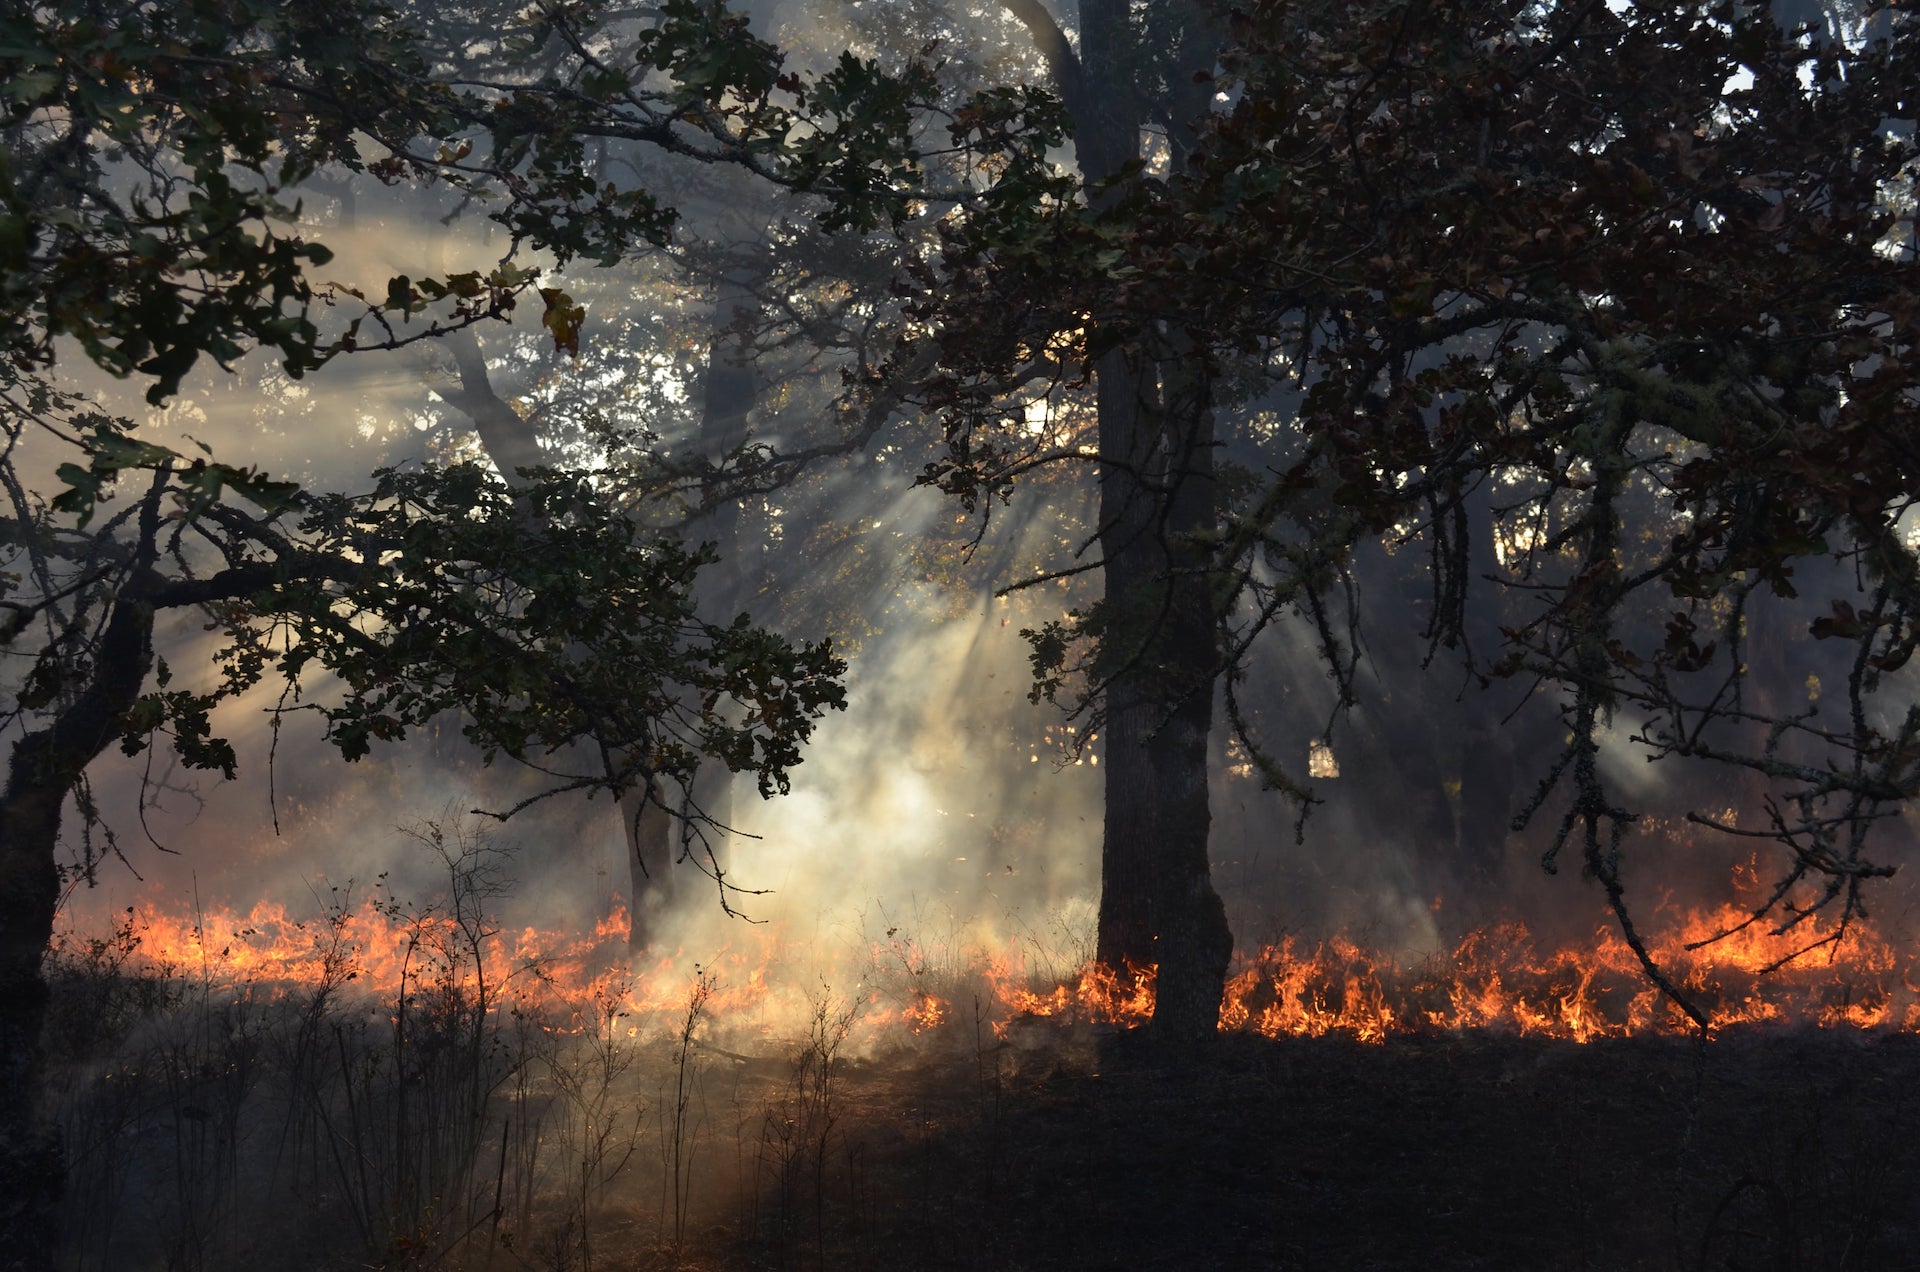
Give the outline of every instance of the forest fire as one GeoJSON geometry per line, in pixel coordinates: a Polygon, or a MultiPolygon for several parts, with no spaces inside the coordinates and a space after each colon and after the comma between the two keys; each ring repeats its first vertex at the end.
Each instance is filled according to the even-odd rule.
{"type": "MultiPolygon", "coordinates": [[[[687,950],[634,954],[626,945],[626,911],[618,906],[585,931],[509,929],[367,899],[312,920],[297,919],[277,902],[187,916],[129,909],[110,941],[66,936],[55,956],[72,958],[119,943],[128,972],[204,984],[237,996],[356,995],[378,1001],[452,994],[487,1011],[523,1011],[562,1032],[620,1021],[629,1034],[670,1026],[684,1012],[690,976],[710,984],[706,1012],[735,1035],[786,1033],[819,994],[838,987],[864,1038],[936,1033],[968,1018],[1004,1038],[1012,1021],[1041,1019],[1131,1028],[1152,1018],[1155,994],[1153,967],[1114,970],[1090,961],[1068,977],[1049,976],[1018,948],[925,950],[897,939],[823,968],[812,946],[760,929],[696,962],[687,950]]],[[[1684,1012],[1649,981],[1632,950],[1614,929],[1600,925],[1587,940],[1548,946],[1517,920],[1477,927],[1444,953],[1401,955],[1342,934],[1316,941],[1290,935],[1237,958],[1220,1011],[1219,1029],[1277,1037],[1339,1036],[1374,1044],[1400,1036],[1485,1031],[1579,1042],[1694,1029],[1684,1012]]],[[[1920,1033],[1920,972],[1914,953],[1862,924],[1837,941],[1811,920],[1785,934],[1752,922],[1737,903],[1660,916],[1650,954],[1718,1031],[1741,1025],[1920,1033]]]]}
{"type": "Polygon", "coordinates": [[[1890,0],[1725,5],[707,1],[654,4],[38,2],[0,11],[0,1187],[0,1265],[30,1268],[641,1272],[688,1268],[1315,1267],[1920,1268],[1920,895],[1906,866],[1920,835],[1920,12],[1890,0]]]}

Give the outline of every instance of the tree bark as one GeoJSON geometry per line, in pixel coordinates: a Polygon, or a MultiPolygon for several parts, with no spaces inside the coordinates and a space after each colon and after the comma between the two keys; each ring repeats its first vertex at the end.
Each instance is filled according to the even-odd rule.
{"type": "MultiPolygon", "coordinates": [[[[1218,661],[1217,631],[1203,538],[1215,529],[1217,502],[1213,474],[1214,414],[1196,344],[1174,322],[1124,331],[1124,342],[1098,359],[1095,377],[1100,453],[1100,534],[1104,579],[1102,653],[1097,669],[1104,695],[1106,795],[1097,957],[1110,966],[1157,966],[1155,1032],[1180,1044],[1203,1041],[1214,1034],[1232,943],[1223,905],[1210,880],[1208,750],[1218,661]]],[[[1136,91],[1127,0],[1080,0],[1080,60],[1023,4],[1009,6],[1036,34],[1072,112],[1082,175],[1094,183],[1116,177],[1140,156],[1139,128],[1148,111],[1136,91]]],[[[1165,105],[1174,119],[1191,119],[1205,107],[1205,96],[1183,91],[1165,105]]],[[[1174,164],[1186,154],[1191,135],[1176,129],[1174,164]]]]}
{"type": "Polygon", "coordinates": [[[64,804],[91,762],[119,735],[118,723],[138,697],[152,663],[153,608],[143,597],[157,524],[157,500],[150,498],[142,519],[143,547],[129,584],[116,600],[94,656],[94,674],[48,725],[15,741],[0,802],[0,1259],[8,1269],[36,1270],[52,1266],[55,1214],[63,1177],[58,1137],[41,1119],[42,1038],[49,993],[40,968],[52,936],[60,889],[57,850],[64,804]]]}
{"type": "Polygon", "coordinates": [[[1122,352],[1104,362],[1099,387],[1102,451],[1101,508],[1107,630],[1104,634],[1106,800],[1098,956],[1111,966],[1158,964],[1155,1028],[1179,1042],[1204,1039],[1214,1032],[1233,944],[1224,909],[1210,879],[1209,742],[1218,662],[1216,628],[1202,535],[1213,529],[1216,513],[1212,457],[1212,417],[1199,375],[1173,358],[1163,367],[1156,403],[1152,386],[1122,352]]]}
{"type": "MultiPolygon", "coordinates": [[[[1490,688],[1469,683],[1460,698],[1464,716],[1460,778],[1459,855],[1464,878],[1490,893],[1496,891],[1503,876],[1513,791],[1519,787],[1512,732],[1490,688]]],[[[1464,496],[1466,505],[1468,599],[1466,633],[1476,665],[1484,668],[1496,662],[1502,653],[1506,595],[1501,584],[1487,581],[1504,577],[1495,549],[1495,528],[1492,504],[1492,481],[1488,478],[1464,496]],[[1477,604],[1473,599],[1475,590],[1482,593],[1477,604]]]]}
{"type": "Polygon", "coordinates": [[[41,1118],[41,1034],[47,1010],[47,988],[39,969],[52,933],[59,888],[55,857],[65,788],[36,774],[43,768],[26,738],[16,744],[0,817],[0,1241],[4,1241],[4,1267],[30,1269],[52,1266],[55,1209],[60,1191],[62,1168],[57,1139],[41,1118]]]}
{"type": "Polygon", "coordinates": [[[509,486],[521,486],[520,473],[545,463],[534,430],[510,403],[500,397],[493,387],[484,354],[474,331],[460,327],[443,337],[444,344],[455,360],[460,382],[458,390],[448,387],[436,390],[441,398],[467,416],[479,435],[486,454],[509,486]]]}
{"type": "Polygon", "coordinates": [[[674,887],[673,858],[678,845],[672,831],[676,820],[665,800],[671,796],[654,786],[622,794],[619,805],[629,870],[629,946],[637,950],[650,947],[661,923],[674,907],[674,887]]]}

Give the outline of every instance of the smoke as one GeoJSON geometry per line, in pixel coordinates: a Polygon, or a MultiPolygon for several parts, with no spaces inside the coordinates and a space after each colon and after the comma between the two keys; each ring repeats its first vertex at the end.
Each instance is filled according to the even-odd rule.
{"type": "MultiPolygon", "coordinates": [[[[733,831],[721,853],[738,916],[726,914],[711,880],[683,873],[676,910],[638,965],[644,975],[678,982],[728,951],[763,945],[787,952],[769,974],[801,992],[824,981],[845,992],[873,973],[874,946],[933,949],[957,964],[968,949],[1002,950],[1023,940],[1089,940],[1097,880],[1100,791],[1097,743],[1079,758],[1042,740],[1055,712],[1028,703],[1020,602],[985,602],[958,619],[898,625],[863,645],[849,676],[849,709],[824,720],[787,796],[760,800],[749,778],[735,779],[733,831]]],[[[225,707],[216,721],[244,758],[240,782],[196,781],[117,756],[98,765],[92,780],[105,817],[137,875],[109,860],[69,902],[67,923],[90,932],[129,904],[176,913],[246,908],[265,898],[314,918],[350,882],[363,896],[377,883],[385,895],[425,906],[445,887],[444,873],[403,830],[430,819],[489,834],[518,885],[498,903],[502,925],[576,936],[589,930],[629,888],[620,816],[610,800],[554,799],[496,828],[466,810],[505,807],[533,790],[538,776],[511,768],[481,769],[453,723],[348,766],[318,739],[315,722],[296,713],[285,722],[276,747],[265,711],[274,695],[259,691],[225,707]]]]}
{"type": "MultiPolygon", "coordinates": [[[[868,908],[945,910],[986,939],[1021,917],[1090,893],[1096,881],[1100,795],[1097,766],[1075,765],[1058,749],[1037,760],[1036,740],[1048,722],[1048,712],[1025,701],[1025,645],[997,608],[899,635],[864,649],[854,662],[847,711],[824,722],[788,797],[767,801],[736,791],[736,836],[729,868],[744,887],[770,887],[772,895],[740,903],[754,918],[831,927],[868,908]]],[[[694,912],[682,937],[711,930],[711,918],[694,912]]]]}
{"type": "MultiPolygon", "coordinates": [[[[726,916],[710,883],[690,885],[659,943],[688,963],[764,929],[811,950],[816,972],[855,976],[879,939],[938,932],[949,943],[996,947],[1052,932],[1067,946],[1088,929],[1097,895],[1101,809],[1098,743],[1074,759],[1055,711],[1027,703],[1027,649],[1017,634],[1074,602],[1052,591],[986,601],[986,590],[1059,557],[1088,527],[1084,488],[1042,489],[970,562],[958,565],[952,506],[876,474],[910,471],[923,439],[912,438],[771,497],[752,512],[762,536],[740,545],[744,595],[722,598],[799,638],[832,633],[852,654],[848,710],[823,722],[787,797],[766,801],[737,781],[724,863],[745,919],[726,916]]],[[[1562,735],[1554,700],[1509,680],[1482,690],[1445,654],[1423,669],[1417,549],[1356,562],[1368,634],[1356,708],[1332,728],[1340,776],[1315,783],[1318,804],[1295,842],[1295,809],[1271,791],[1222,728],[1215,739],[1213,851],[1217,876],[1243,949],[1287,932],[1352,932],[1387,950],[1437,951],[1477,921],[1507,913],[1575,934],[1605,920],[1600,896],[1570,849],[1554,879],[1538,866],[1560,813],[1550,802],[1524,833],[1509,829],[1562,735]]],[[[108,861],[69,906],[79,927],[127,905],[249,904],[263,896],[307,906],[348,880],[426,898],[441,882],[397,827],[510,805],[535,789],[537,774],[480,768],[454,723],[346,766],[296,714],[276,736],[268,713],[278,690],[265,688],[223,708],[215,722],[242,754],[242,780],[232,785],[111,755],[94,768],[94,795],[134,871],[108,861]]],[[[437,401],[431,353],[347,357],[298,382],[257,356],[228,371],[204,364],[148,435],[191,454],[193,443],[319,489],[359,490],[374,467],[475,452],[463,419],[437,401]]],[[[660,285],[648,263],[568,282],[593,304],[581,363],[565,365],[541,345],[533,315],[481,332],[489,352],[511,351],[497,388],[557,407],[543,429],[595,408],[686,443],[697,339],[665,331],[687,319],[687,296],[660,285]]],[[[1648,813],[1628,845],[1628,884],[1653,904],[1672,894],[1724,897],[1729,870],[1752,850],[1679,821],[1688,807],[1758,815],[1765,784],[1730,780],[1725,769],[1646,764],[1637,720],[1621,716],[1605,738],[1601,770],[1625,803],[1648,813]]],[[[359,182],[313,201],[338,283],[378,295],[390,276],[491,268],[502,248],[477,216],[442,224],[452,199],[359,182]]],[[[618,813],[606,799],[549,801],[492,832],[515,862],[511,921],[554,929],[591,924],[630,886],[618,813]]],[[[1263,745],[1297,774],[1334,714],[1335,693],[1307,622],[1294,620],[1254,649],[1243,691],[1263,745]]],[[[1801,638],[1827,595],[1803,577],[1803,601],[1784,605],[1754,643],[1773,707],[1838,702],[1842,654],[1801,638]]],[[[828,418],[819,372],[810,388],[796,372],[755,414],[756,438],[799,446],[828,418]]],[[[162,635],[167,658],[180,668],[206,665],[211,640],[184,616],[162,635]]],[[[76,375],[137,419],[147,414],[134,389],[76,375]]],[[[1892,894],[1882,918],[1912,911],[1905,892],[1892,894]]],[[[1882,829],[1905,845],[1913,834],[1903,820],[1882,829]]]]}

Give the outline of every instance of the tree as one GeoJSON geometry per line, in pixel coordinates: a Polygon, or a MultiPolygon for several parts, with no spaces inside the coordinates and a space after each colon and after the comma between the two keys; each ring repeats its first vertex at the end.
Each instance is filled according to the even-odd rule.
{"type": "MultiPolygon", "coordinates": [[[[1356,554],[1370,541],[1426,547],[1431,589],[1423,625],[1432,653],[1453,649],[1472,678],[1531,680],[1563,723],[1517,821],[1557,808],[1547,866],[1571,843],[1642,959],[1624,882],[1636,814],[1604,776],[1603,737],[1618,714],[1651,760],[1734,766],[1766,785],[1763,823],[1693,813],[1699,824],[1785,849],[1775,890],[1757,915],[1786,930],[1831,911],[1834,940],[1861,911],[1864,884],[1894,868],[1870,846],[1889,839],[1886,818],[1920,789],[1919,728],[1900,675],[1914,648],[1915,557],[1908,525],[1916,458],[1913,80],[1914,23],[1888,10],[1867,25],[1882,38],[1849,46],[1781,29],[1752,7],[1385,3],[1356,8],[1270,2],[1234,12],[1216,65],[1195,71],[1219,106],[1177,163],[1112,182],[1024,235],[967,240],[949,255],[952,276],[994,291],[996,303],[944,310],[962,385],[1002,382],[1062,342],[1105,392],[1122,367],[1123,332],[1179,333],[1172,380],[1284,396],[1292,418],[1263,448],[1263,466],[1225,473],[1218,513],[1177,520],[1175,483],[1162,482],[1163,575],[1203,582],[1218,626],[1211,648],[1237,732],[1271,784],[1308,804],[1312,789],[1272,754],[1240,706],[1249,649],[1296,613],[1315,634],[1346,705],[1354,699],[1356,554]],[[1769,610],[1848,650],[1832,678],[1846,686],[1841,720],[1756,687],[1747,656],[1752,632],[1769,610]],[[1483,621],[1487,580],[1505,593],[1497,649],[1483,621]],[[1798,594],[1808,575],[1822,588],[1811,613],[1798,594]]],[[[1114,639],[1131,652],[1125,596],[1110,587],[1101,607],[1034,635],[1042,685],[1088,684],[1113,698],[1114,639]]],[[[958,391],[948,409],[949,457],[929,478],[965,495],[996,490],[1042,457],[958,391]]],[[[1080,62],[1095,58],[1106,30],[1083,8],[1080,62]]],[[[1155,618],[1180,631],[1172,603],[1155,618]]],[[[1055,72],[1071,101],[1074,71],[1055,72]]]]}
{"type": "MultiPolygon", "coordinates": [[[[219,0],[185,6],[39,5],[0,17],[0,404],[7,433],[0,474],[10,502],[0,614],[12,667],[4,726],[13,732],[0,829],[0,1047],[8,1259],[23,1267],[42,1262],[56,1157],[34,1124],[37,1038],[46,1000],[38,969],[58,893],[55,847],[68,799],[91,818],[85,769],[106,747],[170,746],[187,765],[232,776],[238,757],[216,731],[215,707],[273,676],[285,685],[279,711],[315,711],[347,760],[446,711],[461,712],[484,758],[506,755],[547,771],[552,794],[688,782],[703,757],[758,776],[763,793],[784,789],[816,717],[839,702],[839,661],[826,644],[794,644],[747,621],[702,622],[691,603],[694,574],[713,559],[611,512],[592,479],[546,470],[508,472],[511,486],[472,466],[378,473],[364,495],[319,494],[209,454],[190,456],[142,437],[139,422],[106,414],[55,378],[63,338],[110,374],[143,378],[149,403],[163,403],[202,357],[228,367],[251,351],[271,351],[297,377],[350,350],[401,347],[497,317],[536,294],[555,345],[577,351],[583,310],[544,278],[577,259],[610,264],[637,245],[665,242],[675,217],[644,187],[593,178],[588,141],[654,150],[750,172],[783,188],[820,191],[816,214],[827,225],[875,226],[902,215],[921,167],[909,130],[920,71],[891,77],[848,57],[817,77],[782,72],[780,56],[719,5],[677,0],[635,16],[576,5],[527,9],[503,32],[512,70],[495,79],[435,74],[440,51],[385,5],[219,0]],[[439,183],[486,204],[518,252],[544,252],[545,262],[390,281],[378,296],[315,282],[331,253],[300,229],[299,186],[326,166],[391,182],[439,183]],[[155,652],[156,615],[198,608],[224,641],[205,678],[155,652]]],[[[1027,137],[1017,101],[955,132],[958,150],[1011,156],[999,170],[1029,181],[1048,136],[1027,137]]]]}
{"type": "MultiPolygon", "coordinates": [[[[1458,15],[1384,8],[1356,29],[1359,46],[1381,48],[1400,30],[1414,54],[1388,66],[1358,102],[1335,90],[1343,122],[1316,137],[1244,118],[1273,164],[1262,173],[1227,141],[1206,178],[1257,182],[1319,151],[1328,211],[1374,209],[1377,238],[1344,270],[1321,254],[1346,321],[1318,343],[1303,424],[1310,456],[1290,474],[1375,517],[1422,502],[1439,555],[1436,636],[1460,639],[1469,580],[1444,563],[1464,533],[1465,493],[1487,483],[1507,518],[1558,505],[1556,537],[1524,546],[1520,571],[1539,602],[1510,633],[1500,670],[1557,683],[1567,738],[1524,807],[1528,817],[1566,790],[1546,862],[1572,841],[1638,950],[1621,868],[1634,817],[1596,763],[1606,722],[1631,710],[1649,758],[1730,764],[1768,779],[1767,824],[1701,822],[1787,849],[1773,902],[1786,929],[1833,905],[1836,939],[1862,907],[1861,884],[1892,869],[1868,848],[1888,807],[1912,796],[1912,715],[1900,705],[1914,559],[1900,522],[1911,496],[1915,394],[1908,362],[1916,278],[1899,194],[1913,167],[1911,84],[1897,70],[1915,38],[1910,24],[1857,51],[1777,29],[1764,11],[1639,8],[1623,15],[1572,10],[1534,26],[1519,8],[1490,6],[1458,15]],[[1812,636],[1853,641],[1845,725],[1821,724],[1816,708],[1769,707],[1751,673],[1748,643],[1757,616],[1793,605],[1796,567],[1825,557],[1859,571],[1844,587],[1873,618],[1810,623],[1812,636]],[[1428,176],[1388,194],[1377,177],[1381,164],[1428,176]]],[[[1303,57],[1303,27],[1276,8],[1249,27],[1249,92],[1286,101],[1298,84],[1337,82],[1303,57]]],[[[1296,276],[1309,311],[1334,289],[1296,276]]],[[[1849,596],[1827,594],[1837,616],[1854,612],[1849,596]]]]}
{"type": "MultiPolygon", "coordinates": [[[[583,346],[578,360],[529,362],[524,335],[511,344],[486,336],[497,380],[473,335],[446,337],[456,374],[436,376],[438,395],[470,421],[503,474],[530,465],[529,456],[576,453],[595,465],[603,493],[644,524],[713,543],[722,561],[703,576],[702,600],[718,616],[736,612],[764,589],[780,602],[787,624],[861,635],[877,622],[847,598],[860,584],[844,568],[857,559],[862,573],[906,567],[893,555],[862,551],[852,534],[853,507],[884,497],[869,481],[841,501],[846,458],[873,449],[901,450],[901,438],[883,433],[913,375],[875,376],[874,352],[900,324],[892,280],[967,191],[1000,187],[1003,201],[1032,178],[1031,157],[997,167],[980,145],[1017,118],[1021,96],[985,93],[947,61],[925,65],[913,54],[928,44],[917,32],[888,32],[877,50],[855,40],[855,58],[825,58],[825,70],[846,85],[848,105],[903,117],[914,145],[959,140],[929,152],[922,186],[947,185],[946,194],[888,204],[882,233],[834,233],[792,214],[808,202],[740,168],[595,143],[589,166],[601,179],[618,175],[670,193],[678,215],[675,240],[622,268],[566,281],[606,336],[583,346]],[[908,120],[887,97],[892,83],[923,85],[927,99],[908,120]],[[762,383],[783,408],[748,420],[762,383]],[[675,404],[658,395],[660,381],[688,386],[686,401],[675,404]],[[655,374],[661,358],[672,358],[673,374],[655,374]],[[607,427],[638,417],[644,428],[607,427]]],[[[683,794],[634,790],[624,800],[634,902],[632,939],[643,943],[676,883],[674,866],[691,858],[712,876],[722,869],[712,850],[724,836],[726,782],[709,778],[691,797],[704,816],[691,822],[673,816],[683,794]]],[[[631,124],[613,115],[590,126],[616,135],[631,124]]]]}
{"type": "MultiPolygon", "coordinates": [[[[1117,307],[1103,296],[1078,317],[1098,412],[1099,556],[1104,592],[1098,611],[1099,651],[1088,666],[1089,732],[1105,733],[1107,762],[1097,957],[1109,965],[1157,969],[1156,1026],[1166,1036],[1192,1042],[1212,1035],[1232,948],[1225,910],[1210,881],[1208,757],[1220,652],[1201,539],[1219,516],[1214,468],[1215,408],[1211,378],[1194,356],[1193,335],[1176,314],[1117,307]]],[[[1007,0],[1006,8],[1028,28],[1074,121],[1077,160],[1095,218],[1112,224],[1127,216],[1143,180],[1142,127],[1158,122],[1170,165],[1185,165],[1208,104],[1193,75],[1212,66],[1216,38],[1203,6],[1175,1],[1144,7],[1082,0],[1077,51],[1038,0],[1007,0]]],[[[975,490],[967,459],[933,476],[964,495],[975,490]]],[[[973,440],[970,422],[950,419],[948,433],[964,454],[973,440]]],[[[989,224],[975,233],[984,248],[995,233],[989,224]]]]}

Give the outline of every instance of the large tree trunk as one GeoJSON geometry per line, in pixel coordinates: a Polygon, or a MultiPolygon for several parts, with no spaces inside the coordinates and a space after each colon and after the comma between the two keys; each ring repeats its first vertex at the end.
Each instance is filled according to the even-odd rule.
{"type": "Polygon", "coordinates": [[[54,1210],[59,1195],[61,1166],[57,1142],[40,1117],[41,1033],[47,1009],[47,989],[39,970],[51,934],[58,894],[55,850],[66,789],[35,778],[36,763],[24,740],[15,746],[9,783],[0,810],[0,1243],[0,1267],[31,1269],[51,1266],[54,1210]]]}
{"type": "Polygon", "coordinates": [[[444,335],[443,344],[454,357],[460,383],[457,391],[448,385],[437,390],[441,398],[467,416],[480,437],[483,448],[509,487],[522,485],[519,473],[545,464],[534,428],[493,388],[485,357],[475,332],[461,327],[444,335]]]}
{"type": "Polygon", "coordinates": [[[637,950],[651,946],[664,919],[673,911],[675,896],[673,860],[679,848],[679,837],[673,833],[677,820],[671,811],[674,793],[660,790],[657,785],[622,795],[619,806],[626,845],[629,874],[629,945],[637,950]]]}
{"type": "Polygon", "coordinates": [[[1099,386],[1102,453],[1101,516],[1107,625],[1101,669],[1106,698],[1106,802],[1098,956],[1110,966],[1158,964],[1155,1027],[1171,1039],[1195,1042],[1213,1033],[1233,943],[1222,902],[1210,883],[1208,745],[1212,726],[1217,632],[1201,535],[1213,528],[1212,417],[1200,377],[1177,342],[1156,386],[1121,352],[1103,361],[1099,386]]]}
{"type": "Polygon", "coordinates": [[[1153,502],[1135,473],[1120,461],[1138,442],[1146,379],[1125,348],[1117,348],[1100,359],[1096,382],[1100,444],[1104,464],[1100,480],[1100,519],[1104,590],[1109,626],[1102,653],[1109,662],[1099,670],[1105,685],[1105,817],[1102,841],[1101,886],[1096,957],[1116,969],[1130,963],[1143,967],[1159,963],[1155,916],[1156,862],[1161,840],[1157,780],[1162,759],[1153,746],[1161,723],[1152,692],[1148,651],[1129,648],[1153,619],[1153,502]]]}
{"type": "MultiPolygon", "coordinates": [[[[1106,720],[1106,800],[1097,955],[1109,965],[1158,965],[1155,1029],[1170,1040],[1195,1043],[1213,1035],[1232,946],[1224,907],[1210,880],[1208,750],[1218,658],[1216,622],[1201,537],[1214,530],[1217,513],[1213,468],[1214,421],[1207,380],[1194,342],[1173,322],[1151,330],[1128,331],[1126,343],[1102,356],[1095,370],[1101,460],[1100,517],[1106,623],[1100,667],[1106,720]]],[[[1143,104],[1136,96],[1126,0],[1081,0],[1081,64],[1068,89],[1083,175],[1094,182],[1114,176],[1138,156],[1143,104]]],[[[1205,95],[1182,90],[1168,106],[1173,118],[1185,120],[1205,111],[1205,95]]],[[[1179,128],[1173,141],[1176,172],[1189,148],[1190,136],[1179,128]]]]}
{"type": "MultiPolygon", "coordinates": [[[[1099,667],[1105,722],[1106,801],[1096,957],[1110,966],[1158,966],[1155,1029],[1172,1040],[1195,1041],[1213,1034],[1232,944],[1223,906],[1209,879],[1208,752],[1217,661],[1215,620],[1200,536],[1214,528],[1213,415],[1193,343],[1175,324],[1140,330],[1098,313],[1093,318],[1123,338],[1094,367],[1100,455],[1100,543],[1103,561],[1105,622],[1099,667]]],[[[1004,0],[1047,58],[1074,123],[1078,165],[1090,184],[1115,179],[1140,157],[1139,128],[1148,111],[1138,92],[1129,0],[1079,0],[1080,40],[1077,54],[1038,0],[1004,0]]],[[[1167,105],[1175,119],[1195,118],[1205,110],[1205,93],[1183,90],[1167,105]]],[[[1176,128],[1174,163],[1183,160],[1191,134],[1176,128]]],[[[1187,25],[1201,30],[1197,8],[1187,25]]]]}
{"type": "MultiPolygon", "coordinates": [[[[1518,778],[1512,728],[1490,686],[1468,683],[1460,697],[1464,716],[1461,739],[1459,853],[1463,880],[1479,889],[1487,902],[1494,902],[1504,871],[1513,793],[1522,783],[1518,778]]],[[[1465,495],[1466,569],[1469,590],[1466,629],[1476,667],[1484,669],[1496,664],[1503,653],[1506,594],[1501,583],[1487,581],[1504,577],[1496,552],[1491,478],[1465,495]]]]}

